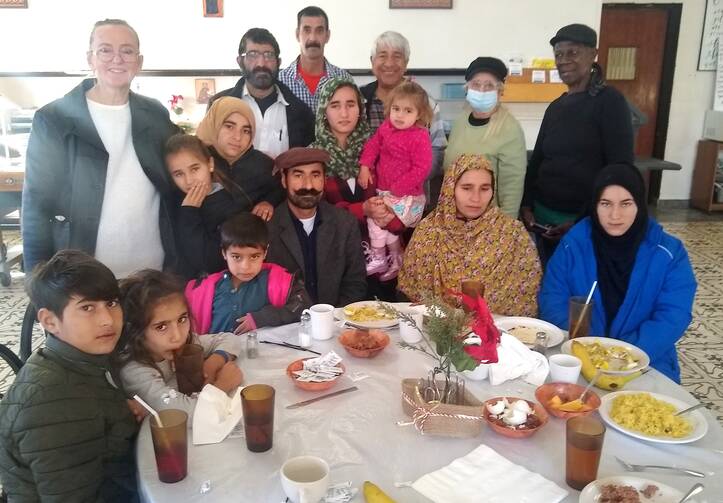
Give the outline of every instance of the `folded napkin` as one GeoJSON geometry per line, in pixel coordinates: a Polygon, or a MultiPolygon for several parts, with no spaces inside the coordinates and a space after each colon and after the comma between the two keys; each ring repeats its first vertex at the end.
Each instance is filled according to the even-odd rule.
{"type": "Polygon", "coordinates": [[[193,418],[193,444],[198,445],[222,442],[238,423],[242,416],[242,410],[240,394],[240,389],[236,389],[230,397],[223,391],[210,384],[206,384],[198,396],[193,418]]]}
{"type": "Polygon", "coordinates": [[[482,444],[466,456],[455,460],[449,465],[441,469],[423,476],[411,485],[414,489],[436,503],[557,503],[565,498],[568,492],[540,475],[511,462],[486,445],[482,444]]]}
{"type": "Polygon", "coordinates": [[[500,343],[497,349],[499,362],[489,365],[489,377],[491,385],[496,385],[520,377],[525,381],[536,386],[543,384],[549,372],[549,364],[545,356],[530,349],[512,335],[502,333],[500,343]]]}

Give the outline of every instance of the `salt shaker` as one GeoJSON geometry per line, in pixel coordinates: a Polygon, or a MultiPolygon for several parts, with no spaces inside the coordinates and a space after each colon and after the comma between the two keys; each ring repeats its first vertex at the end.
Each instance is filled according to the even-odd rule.
{"type": "Polygon", "coordinates": [[[311,317],[309,312],[306,311],[301,314],[298,336],[299,338],[299,346],[306,348],[311,347],[312,342],[311,329],[311,317]]]}
{"type": "Polygon", "coordinates": [[[541,331],[536,333],[535,343],[532,349],[535,351],[545,355],[547,349],[548,337],[547,333],[541,331]]]}
{"type": "Polygon", "coordinates": [[[251,331],[247,333],[246,346],[246,357],[249,359],[254,359],[258,357],[258,337],[256,331],[251,331]]]}

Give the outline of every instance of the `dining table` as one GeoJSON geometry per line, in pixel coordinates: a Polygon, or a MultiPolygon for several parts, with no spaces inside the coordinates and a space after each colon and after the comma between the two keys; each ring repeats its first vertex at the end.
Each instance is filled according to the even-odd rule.
{"type": "MultiPolygon", "coordinates": [[[[267,452],[255,453],[248,450],[243,436],[230,436],[220,443],[205,445],[192,445],[190,427],[188,434],[188,476],[175,484],[159,482],[148,419],[144,420],[137,439],[138,483],[142,501],[157,503],[218,502],[283,503],[286,499],[278,472],[285,461],[295,456],[310,455],[322,458],[329,463],[331,484],[349,482],[360,492],[352,501],[364,502],[361,487],[368,479],[398,502],[430,502],[408,484],[485,444],[508,460],[542,476],[568,491],[565,502],[577,502],[580,492],[567,486],[565,480],[565,420],[554,417],[530,438],[502,437],[484,424],[477,437],[457,438],[421,434],[404,413],[401,398],[401,383],[404,378],[424,378],[435,365],[435,360],[421,352],[401,347],[398,328],[388,328],[391,343],[373,358],[357,358],[348,353],[336,338],[343,328],[336,324],[334,337],[325,341],[314,340],[312,349],[324,353],[334,350],[341,358],[346,371],[328,391],[312,392],[298,389],[285,370],[292,361],[316,355],[291,348],[262,343],[258,347],[258,357],[250,359],[242,355],[237,361],[243,372],[245,385],[263,383],[275,387],[275,408],[273,446],[267,452]],[[287,409],[288,405],[355,385],[357,390],[321,400],[298,408],[287,409]]],[[[670,486],[684,493],[697,482],[702,482],[706,489],[692,501],[700,503],[723,502],[723,428],[708,410],[702,412],[709,429],[703,438],[687,444],[666,444],[639,440],[607,426],[598,473],[599,478],[617,475],[635,475],[670,486]],[[616,456],[630,463],[678,466],[702,472],[707,476],[701,479],[665,471],[625,472],[616,456]]],[[[518,378],[494,386],[488,381],[466,380],[466,389],[480,400],[503,396],[519,397],[534,401],[536,387],[518,378]]],[[[693,405],[698,401],[680,386],[656,370],[651,370],[625,385],[625,389],[659,393],[693,405]]],[[[258,340],[297,343],[299,323],[257,330],[258,340]]],[[[548,349],[549,355],[559,351],[559,347],[548,349]]],[[[595,392],[602,396],[606,391],[595,388],[595,392]]]]}

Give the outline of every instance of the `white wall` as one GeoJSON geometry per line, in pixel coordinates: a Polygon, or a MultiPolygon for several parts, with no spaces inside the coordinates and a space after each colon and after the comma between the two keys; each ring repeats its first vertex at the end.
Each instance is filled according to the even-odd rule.
{"type": "Polygon", "coordinates": [[[388,0],[266,0],[258,1],[226,0],[224,18],[203,18],[201,0],[30,0],[28,9],[0,9],[0,47],[4,47],[0,65],[0,71],[60,71],[87,68],[84,54],[90,30],[95,21],[106,17],[124,18],[139,31],[146,69],[212,69],[235,68],[235,57],[240,37],[248,28],[259,26],[268,28],[280,42],[282,58],[288,62],[298,54],[298,46],[294,38],[297,11],[310,3],[324,8],[329,15],[332,38],[327,50],[328,58],[336,64],[349,68],[368,68],[370,44],[380,32],[391,29],[404,33],[410,40],[413,51],[410,66],[433,68],[466,67],[471,59],[483,53],[502,55],[506,52],[518,52],[529,58],[550,55],[548,40],[560,26],[573,22],[582,22],[595,26],[599,26],[600,0],[454,0],[454,8],[450,10],[388,9],[388,0]]]}

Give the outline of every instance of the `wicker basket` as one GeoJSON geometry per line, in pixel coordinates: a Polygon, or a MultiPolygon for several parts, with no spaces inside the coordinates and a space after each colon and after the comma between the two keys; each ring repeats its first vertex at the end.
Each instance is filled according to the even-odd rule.
{"type": "Polygon", "coordinates": [[[402,406],[406,415],[412,418],[411,422],[399,424],[414,425],[418,431],[424,435],[434,435],[463,438],[477,436],[481,431],[484,420],[483,413],[483,403],[476,399],[472,394],[465,390],[465,399],[466,405],[430,404],[423,399],[417,385],[420,379],[402,379],[402,406]]]}

